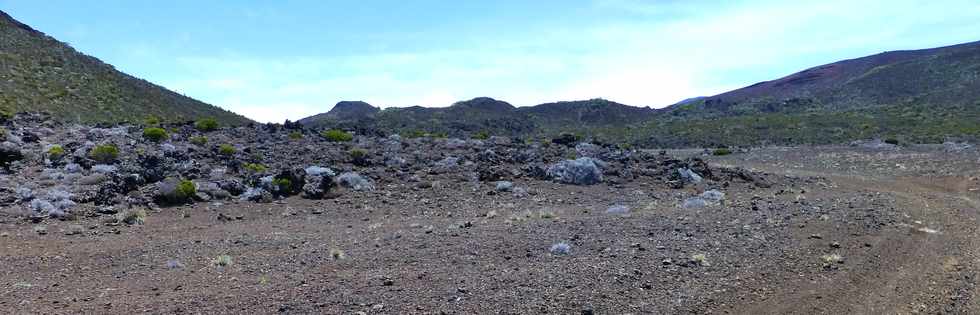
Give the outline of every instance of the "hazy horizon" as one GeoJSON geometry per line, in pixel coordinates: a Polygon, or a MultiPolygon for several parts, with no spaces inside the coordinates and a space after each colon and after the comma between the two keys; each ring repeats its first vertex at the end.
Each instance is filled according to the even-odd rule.
{"type": "Polygon", "coordinates": [[[486,96],[523,106],[550,102],[600,98],[635,106],[663,107],[691,97],[712,95],[789,74],[813,66],[892,50],[921,49],[976,41],[980,25],[980,4],[969,1],[952,1],[940,4],[920,1],[838,1],[800,2],[756,1],[734,4],[705,1],[642,1],[620,0],[464,3],[376,1],[369,5],[326,2],[267,3],[246,1],[201,3],[188,1],[165,3],[122,1],[97,2],[0,0],[0,8],[16,19],[135,76],[263,122],[293,120],[328,111],[339,100],[362,100],[379,107],[447,106],[457,101],[486,96]]]}

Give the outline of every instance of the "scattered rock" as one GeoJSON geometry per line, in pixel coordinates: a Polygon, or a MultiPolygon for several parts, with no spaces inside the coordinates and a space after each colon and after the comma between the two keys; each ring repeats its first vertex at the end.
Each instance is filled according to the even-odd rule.
{"type": "Polygon", "coordinates": [[[496,183],[495,191],[500,192],[510,192],[513,190],[514,186],[512,182],[506,181],[500,181],[496,183]]]}
{"type": "Polygon", "coordinates": [[[548,177],[555,181],[566,184],[579,185],[592,185],[600,183],[603,179],[602,172],[594,159],[585,157],[574,160],[565,160],[552,165],[547,170],[548,177]]]}
{"type": "Polygon", "coordinates": [[[569,255],[571,252],[571,247],[572,246],[567,243],[563,242],[558,242],[560,243],[553,244],[550,248],[550,252],[555,255],[569,255]]]}

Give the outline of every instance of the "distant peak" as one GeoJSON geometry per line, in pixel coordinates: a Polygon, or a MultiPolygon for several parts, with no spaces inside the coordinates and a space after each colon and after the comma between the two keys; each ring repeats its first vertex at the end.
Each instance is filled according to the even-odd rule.
{"type": "Polygon", "coordinates": [[[380,111],[380,109],[362,101],[340,101],[331,110],[326,113],[327,116],[342,119],[356,119],[365,118],[380,111]]]}
{"type": "Polygon", "coordinates": [[[502,101],[487,97],[479,97],[466,101],[461,101],[456,103],[451,106],[457,108],[468,108],[490,110],[511,110],[515,108],[512,104],[502,101]]]}
{"type": "Polygon", "coordinates": [[[333,109],[335,110],[362,109],[378,109],[368,103],[361,101],[341,101],[336,104],[333,109]]]}

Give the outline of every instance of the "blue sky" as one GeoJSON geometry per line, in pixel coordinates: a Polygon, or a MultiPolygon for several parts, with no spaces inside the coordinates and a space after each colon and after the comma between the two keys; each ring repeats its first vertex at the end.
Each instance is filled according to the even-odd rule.
{"type": "Polygon", "coordinates": [[[339,100],[363,100],[378,106],[447,106],[459,100],[487,95],[520,106],[560,100],[604,98],[632,105],[662,107],[688,97],[713,94],[779,77],[816,65],[890,50],[926,48],[980,40],[980,1],[841,1],[640,1],[636,0],[362,1],[129,1],[0,0],[0,8],[19,20],[131,74],[260,121],[293,120],[328,110],[339,100]]]}

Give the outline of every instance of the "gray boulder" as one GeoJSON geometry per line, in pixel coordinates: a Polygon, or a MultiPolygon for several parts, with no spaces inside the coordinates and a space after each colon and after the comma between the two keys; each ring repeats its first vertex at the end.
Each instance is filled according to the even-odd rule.
{"type": "Polygon", "coordinates": [[[602,182],[602,172],[595,159],[585,157],[574,160],[565,160],[552,165],[547,170],[548,177],[555,181],[562,183],[576,185],[592,185],[602,182]]]}
{"type": "Polygon", "coordinates": [[[0,143],[0,166],[6,166],[12,162],[18,161],[24,158],[24,156],[19,146],[11,142],[8,141],[0,143]]]}
{"type": "Polygon", "coordinates": [[[370,181],[366,179],[358,173],[351,172],[347,172],[340,175],[336,178],[337,183],[346,188],[357,191],[370,191],[375,189],[374,185],[370,181]]]}

